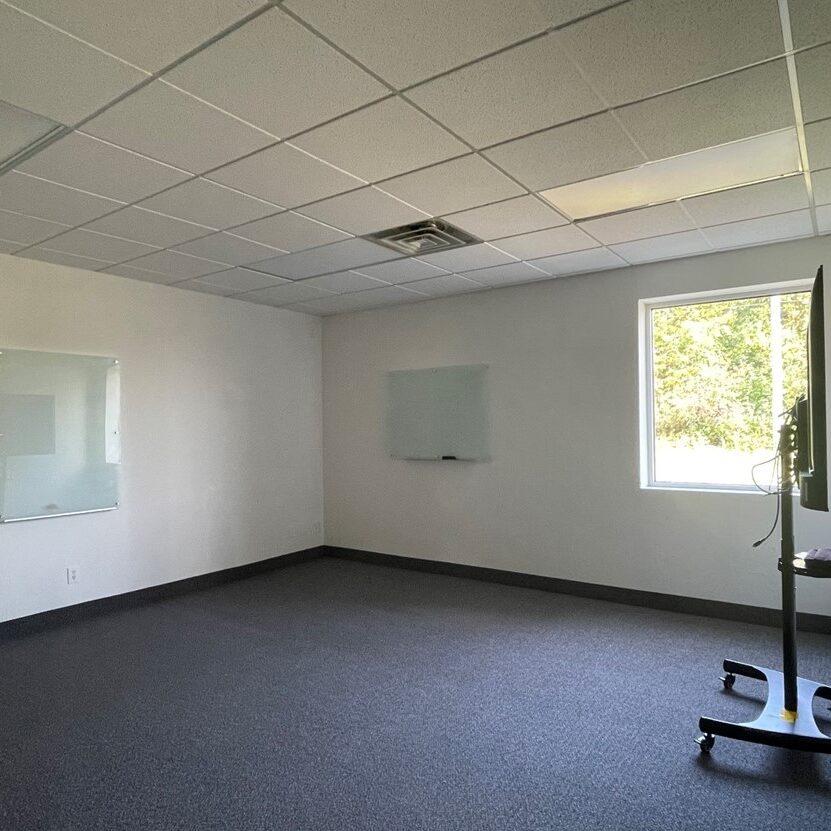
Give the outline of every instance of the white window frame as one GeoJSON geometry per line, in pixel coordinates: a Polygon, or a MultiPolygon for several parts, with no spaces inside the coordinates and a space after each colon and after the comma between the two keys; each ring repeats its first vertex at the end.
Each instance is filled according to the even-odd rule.
{"type": "Polygon", "coordinates": [[[662,308],[791,293],[811,290],[812,280],[799,279],[753,286],[747,286],[640,299],[638,305],[639,357],[639,453],[640,485],[641,489],[684,491],[700,491],[714,493],[763,493],[751,485],[729,485],[692,482],[669,482],[655,479],[654,472],[655,452],[653,350],[652,327],[652,310],[662,308]]]}

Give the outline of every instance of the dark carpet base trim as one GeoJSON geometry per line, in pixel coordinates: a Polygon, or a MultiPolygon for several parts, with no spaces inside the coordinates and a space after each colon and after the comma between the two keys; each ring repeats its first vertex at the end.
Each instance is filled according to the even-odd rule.
{"type": "MultiPolygon", "coordinates": [[[[447,562],[408,557],[333,546],[324,546],[324,555],[379,565],[408,569],[584,597],[674,612],[776,627],[781,627],[781,610],[611,586],[447,562]]],[[[831,617],[809,613],[798,613],[798,626],[801,631],[831,634],[831,617]]],[[[771,580],[778,580],[778,574],[772,571],[771,580]]]]}
{"type": "Polygon", "coordinates": [[[0,622],[0,641],[42,631],[66,624],[96,617],[101,615],[187,594],[260,574],[313,560],[324,554],[324,545],[180,580],[69,606],[3,622],[0,622]]]}

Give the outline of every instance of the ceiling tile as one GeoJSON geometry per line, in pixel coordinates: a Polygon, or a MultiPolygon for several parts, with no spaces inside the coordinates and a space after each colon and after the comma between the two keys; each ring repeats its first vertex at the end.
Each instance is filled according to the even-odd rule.
{"type": "Polygon", "coordinates": [[[96,220],[86,225],[88,229],[135,241],[146,243],[157,247],[164,248],[206,235],[213,229],[187,222],[133,206],[130,206],[96,220]]]}
{"type": "Polygon", "coordinates": [[[233,234],[281,249],[288,252],[295,252],[337,241],[350,238],[349,234],[290,211],[281,213],[234,228],[233,234]]]}
{"type": "Polygon", "coordinates": [[[788,0],[793,41],[796,48],[800,48],[824,41],[831,40],[831,15],[829,11],[827,0],[788,0]]]}
{"type": "Polygon", "coordinates": [[[627,211],[583,222],[578,225],[602,243],[609,244],[657,236],[692,229],[696,227],[679,205],[673,202],[661,205],[627,211]]]}
{"type": "MultiPolygon", "coordinates": [[[[831,83],[829,83],[829,67],[831,67],[831,44],[801,53],[795,57],[797,70],[800,98],[802,106],[803,117],[805,121],[813,121],[831,116],[831,83]]],[[[831,20],[831,9],[827,8],[826,13],[831,20]]]]}
{"type": "Polygon", "coordinates": [[[66,125],[75,124],[146,78],[146,74],[117,60],[6,5],[0,5],[0,99],[66,125]]]}
{"type": "Polygon", "coordinates": [[[175,68],[165,76],[170,82],[280,137],[290,136],[388,94],[387,88],[320,38],[279,9],[272,9],[234,31],[175,68]]]}
{"type": "Polygon", "coordinates": [[[465,271],[503,264],[511,262],[514,258],[486,243],[480,243],[433,254],[423,255],[420,259],[430,264],[438,266],[449,271],[465,271]]]}
{"type": "Polygon", "coordinates": [[[602,114],[510,142],[485,151],[485,155],[532,190],[539,190],[629,168],[643,163],[646,159],[611,116],[602,114]]]}
{"type": "Polygon", "coordinates": [[[361,297],[363,293],[353,293],[329,296],[301,303],[291,304],[285,308],[313,315],[324,316],[361,310],[367,308],[367,301],[361,297]]]}
{"type": "Polygon", "coordinates": [[[550,278],[550,273],[545,270],[535,267],[523,262],[514,262],[509,264],[466,272],[465,276],[485,285],[496,287],[520,283],[525,283],[542,279],[550,278]]]}
{"type": "Polygon", "coordinates": [[[156,81],[129,96],[84,125],[84,131],[127,148],[194,173],[200,173],[237,158],[272,143],[274,138],[161,81],[156,81]]]}
{"type": "Polygon", "coordinates": [[[260,0],[175,0],[142,0],[139,14],[133,0],[15,0],[15,5],[95,46],[151,72],[158,70],[261,6],[260,0]]]}
{"type": "Polygon", "coordinates": [[[0,210],[0,238],[8,242],[14,242],[24,245],[31,245],[54,236],[68,230],[67,226],[4,210],[0,210]]]}
{"type": "Polygon", "coordinates": [[[477,147],[485,147],[521,135],[582,117],[605,108],[603,103],[585,81],[554,35],[549,35],[518,46],[429,82],[410,91],[408,96],[458,135],[477,147]]]}
{"type": "Polygon", "coordinates": [[[467,153],[469,148],[401,98],[394,97],[377,103],[293,139],[292,143],[323,159],[368,181],[374,182],[467,153]]]}
{"type": "Polygon", "coordinates": [[[39,247],[26,249],[20,256],[30,259],[92,271],[96,271],[110,265],[105,261],[98,260],[69,253],[56,251],[39,247]]]}
{"type": "Polygon", "coordinates": [[[779,60],[669,93],[617,110],[617,114],[634,139],[651,160],[660,159],[794,125],[794,114],[785,60],[779,60]]]}
{"type": "Polygon", "coordinates": [[[299,210],[303,214],[356,235],[387,229],[425,219],[428,215],[373,187],[367,187],[336,196],[307,206],[299,210]]]}
{"type": "Polygon", "coordinates": [[[253,197],[203,178],[191,180],[141,202],[139,206],[164,214],[220,230],[228,228],[273,214],[280,210],[280,206],[253,197]]]}
{"type": "Polygon", "coordinates": [[[564,224],[568,221],[553,209],[534,196],[526,195],[470,210],[448,215],[444,219],[484,240],[490,240],[535,231],[564,224]]]}
{"type": "Polygon", "coordinates": [[[284,143],[255,154],[210,173],[208,178],[265,200],[291,208],[362,186],[365,182],[312,157],[288,144],[284,143]]]}
{"type": "Polygon", "coordinates": [[[805,131],[810,169],[816,169],[831,168],[831,119],[805,125],[805,131]]]}
{"type": "Polygon", "coordinates": [[[0,239],[0,253],[6,254],[10,254],[16,251],[22,247],[20,243],[13,242],[6,240],[0,239]]]}
{"type": "Polygon", "coordinates": [[[396,285],[392,285],[381,288],[365,291],[351,295],[361,300],[363,308],[373,308],[426,300],[429,296],[408,287],[396,285]]]}
{"type": "Polygon", "coordinates": [[[533,265],[544,269],[555,275],[561,276],[625,267],[629,264],[607,248],[597,248],[588,250],[563,254],[532,261],[533,265]]]}
{"type": "Polygon", "coordinates": [[[763,60],[784,51],[776,0],[731,0],[727,2],[690,2],[686,0],[633,0],[565,28],[559,35],[598,92],[612,105],[619,105],[763,60]]]}
{"type": "Polygon", "coordinates": [[[377,279],[366,276],[358,272],[344,271],[305,280],[303,284],[327,290],[338,294],[356,292],[381,287],[387,284],[377,279]]]}
{"type": "Polygon", "coordinates": [[[469,155],[386,181],[380,186],[382,190],[434,216],[464,210],[522,194],[524,190],[477,155],[469,155]]]}
{"type": "Polygon", "coordinates": [[[711,251],[711,247],[700,231],[695,230],[636,241],[623,243],[611,246],[611,250],[622,257],[630,263],[640,263],[688,256],[711,251]]]}
{"type": "Polygon", "coordinates": [[[0,101],[0,162],[9,159],[14,155],[54,130],[59,129],[60,125],[53,121],[0,101]]]}
{"type": "Polygon", "coordinates": [[[82,229],[74,229],[46,241],[40,247],[48,249],[113,263],[117,263],[135,258],[158,250],[148,245],[82,229]]]}
{"type": "Polygon", "coordinates": [[[299,279],[329,273],[359,268],[363,266],[398,258],[400,256],[391,250],[362,239],[353,238],[343,241],[270,259],[256,264],[256,269],[291,279],[299,279]]]}
{"type": "Polygon", "coordinates": [[[232,289],[214,285],[204,282],[202,278],[196,278],[189,280],[179,281],[170,285],[174,286],[175,288],[224,297],[228,297],[236,292],[232,289]]]}
{"type": "Polygon", "coordinates": [[[131,267],[183,278],[200,276],[227,269],[227,264],[205,259],[175,251],[167,250],[150,254],[134,260],[129,263],[131,267]]]}
{"type": "Polygon", "coordinates": [[[203,258],[234,265],[241,265],[274,257],[286,252],[227,233],[220,232],[177,245],[175,250],[203,258]]]}
{"type": "Polygon", "coordinates": [[[831,205],[824,205],[816,209],[816,214],[819,233],[824,234],[831,233],[831,205]]]}
{"type": "Polygon", "coordinates": [[[53,143],[20,165],[18,169],[42,178],[92,193],[127,202],[133,202],[190,178],[190,174],[76,131],[53,143]]]}
{"type": "Polygon", "coordinates": [[[15,171],[11,171],[0,177],[0,209],[8,210],[72,226],[82,224],[119,208],[123,203],[79,191],[15,171]]]}
{"type": "Polygon", "coordinates": [[[500,240],[495,240],[493,244],[520,259],[532,259],[596,247],[600,244],[574,225],[567,225],[555,228],[512,237],[500,240]]]}
{"type": "Polygon", "coordinates": [[[613,5],[620,0],[541,0],[541,5],[546,15],[550,25],[558,27],[613,5]]]}
{"type": "Polygon", "coordinates": [[[509,45],[546,29],[548,22],[538,2],[534,0],[518,0],[512,3],[495,3],[490,0],[465,0],[463,11],[438,0],[386,0],[382,11],[375,0],[357,0],[348,4],[333,3],[328,0],[290,0],[286,6],[347,52],[400,89],[509,45]]]}
{"type": "Polygon", "coordinates": [[[109,266],[101,270],[106,273],[117,276],[140,280],[146,282],[167,285],[182,281],[182,277],[174,274],[166,274],[151,270],[139,268],[130,263],[109,266]]]}
{"type": "MultiPolygon", "coordinates": [[[[815,203],[819,205],[831,203],[831,169],[812,172],[812,180],[815,203]]],[[[793,208],[782,208],[779,210],[789,210],[793,208]]],[[[801,205],[796,207],[803,207],[801,205]]]]}
{"type": "Polygon", "coordinates": [[[240,299],[265,305],[278,306],[283,306],[293,303],[303,302],[323,297],[331,297],[332,293],[320,288],[308,285],[304,282],[297,283],[287,283],[250,292],[240,296],[240,299]]]}
{"type": "Polygon", "coordinates": [[[703,233],[715,248],[720,249],[761,244],[781,240],[813,235],[810,211],[803,210],[789,213],[736,222],[704,229],[703,233]]]}
{"type": "Polygon", "coordinates": [[[229,270],[212,273],[196,279],[201,284],[221,289],[230,293],[235,293],[251,291],[289,282],[282,278],[243,268],[234,268],[229,270]]]}
{"type": "Polygon", "coordinates": [[[377,278],[385,282],[393,284],[405,283],[437,276],[448,273],[443,269],[417,259],[405,258],[377,265],[360,267],[360,273],[377,278]]]}
{"type": "Polygon", "coordinates": [[[447,296],[481,290],[489,287],[472,280],[465,276],[453,274],[448,274],[408,284],[404,287],[413,289],[433,297],[447,296]]]}
{"type": "Polygon", "coordinates": [[[808,207],[808,198],[803,175],[799,174],[756,184],[744,186],[688,199],[682,200],[682,204],[699,226],[713,226],[734,221],[787,212],[808,207]]]}

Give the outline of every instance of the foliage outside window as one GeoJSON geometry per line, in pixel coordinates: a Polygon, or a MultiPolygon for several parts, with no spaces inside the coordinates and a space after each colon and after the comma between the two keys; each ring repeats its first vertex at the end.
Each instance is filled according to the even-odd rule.
{"type": "MultiPolygon", "coordinates": [[[[810,293],[801,291],[649,308],[651,391],[650,483],[746,487],[753,485],[753,466],[773,457],[782,415],[807,388],[806,343],[810,293]]],[[[760,484],[769,484],[772,467],[759,468],[755,475],[760,484]]]]}

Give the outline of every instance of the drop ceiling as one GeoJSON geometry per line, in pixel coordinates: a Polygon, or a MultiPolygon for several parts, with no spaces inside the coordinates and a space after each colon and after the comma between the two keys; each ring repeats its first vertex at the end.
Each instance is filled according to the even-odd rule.
{"type": "Polygon", "coordinates": [[[266,4],[257,0],[0,0],[0,252],[319,315],[386,306],[831,232],[831,4],[826,0],[731,0],[723,3],[683,0],[350,0],[288,0],[266,4]],[[483,242],[422,257],[404,257],[363,237],[382,230],[440,217],[483,242]]]}

